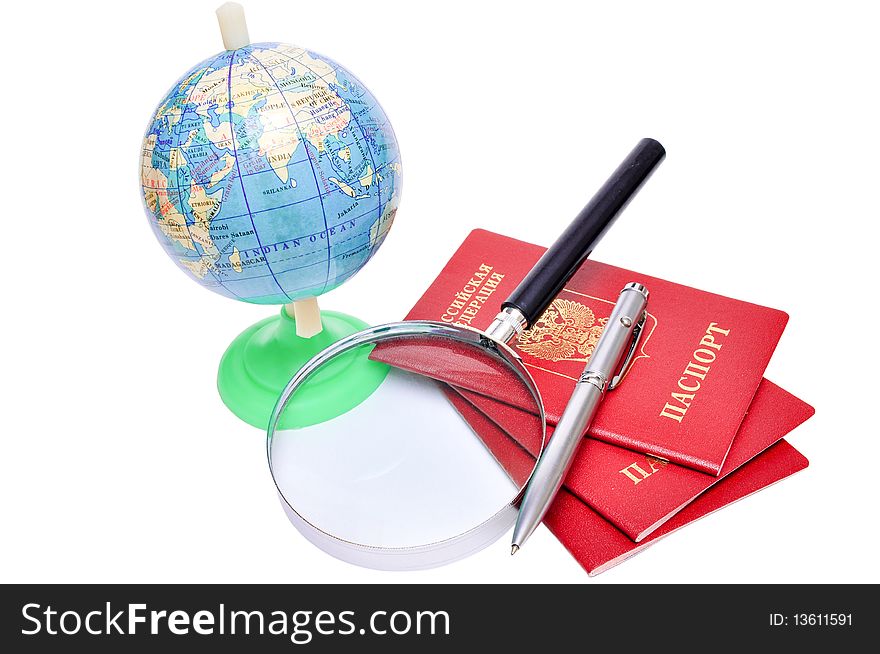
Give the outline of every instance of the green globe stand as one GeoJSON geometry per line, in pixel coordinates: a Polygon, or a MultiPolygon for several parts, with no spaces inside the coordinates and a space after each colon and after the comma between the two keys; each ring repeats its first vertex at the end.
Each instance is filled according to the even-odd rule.
{"type": "MultiPolygon", "coordinates": [[[[333,343],[368,326],[363,321],[345,314],[329,311],[321,311],[322,331],[308,339],[296,335],[296,323],[283,306],[279,315],[258,322],[237,336],[224,353],[218,370],[218,390],[223,401],[234,414],[254,427],[266,429],[273,409],[282,392],[294,374],[312,357],[333,343]]],[[[335,358],[333,362],[305,383],[291,399],[279,422],[281,428],[299,428],[329,420],[354,408],[375,391],[387,375],[389,366],[369,359],[369,348],[361,347],[335,358]]]]}

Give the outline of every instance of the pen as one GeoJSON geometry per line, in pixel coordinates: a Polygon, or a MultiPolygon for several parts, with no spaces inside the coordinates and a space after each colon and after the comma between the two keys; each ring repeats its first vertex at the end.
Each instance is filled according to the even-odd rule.
{"type": "Polygon", "coordinates": [[[536,464],[522,501],[513,533],[511,554],[515,554],[542,521],[561,486],[583,437],[591,423],[606,389],[612,390],[620,383],[633,357],[645,323],[648,290],[640,283],[629,283],[622,290],[582,375],[579,379],[552,436],[536,464]]]}

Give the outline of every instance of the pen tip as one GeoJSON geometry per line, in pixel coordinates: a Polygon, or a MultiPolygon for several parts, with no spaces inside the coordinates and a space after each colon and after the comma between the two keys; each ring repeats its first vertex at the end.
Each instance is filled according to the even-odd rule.
{"type": "Polygon", "coordinates": [[[518,545],[514,544],[513,544],[511,548],[511,555],[515,555],[519,549],[520,549],[518,545]]]}

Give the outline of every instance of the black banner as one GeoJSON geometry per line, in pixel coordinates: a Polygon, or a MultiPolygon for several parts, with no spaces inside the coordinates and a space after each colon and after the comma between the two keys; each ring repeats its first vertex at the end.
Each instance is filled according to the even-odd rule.
{"type": "Polygon", "coordinates": [[[232,585],[171,586],[165,585],[22,585],[2,587],[0,644],[7,651],[64,651],[73,646],[87,647],[89,652],[118,652],[127,645],[144,645],[164,652],[191,651],[194,646],[210,646],[212,651],[285,652],[335,652],[362,646],[381,647],[386,651],[431,652],[488,642],[496,652],[542,651],[549,647],[580,642],[587,651],[599,643],[615,642],[622,651],[665,642],[685,651],[711,649],[724,642],[725,647],[807,643],[814,647],[852,645],[869,634],[875,617],[874,586],[632,586],[424,586],[395,585],[375,586],[327,585],[280,586],[232,585]]]}

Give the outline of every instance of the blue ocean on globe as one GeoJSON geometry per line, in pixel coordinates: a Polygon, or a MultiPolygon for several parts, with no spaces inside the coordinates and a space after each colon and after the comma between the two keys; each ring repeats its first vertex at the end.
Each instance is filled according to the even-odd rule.
{"type": "Polygon", "coordinates": [[[282,304],[321,294],[340,285],[361,269],[382,244],[392,224],[400,200],[401,170],[399,149],[391,126],[379,103],[356,77],[330,59],[298,47],[277,43],[260,43],[216,55],[193,67],[173,87],[154,111],[143,141],[141,173],[144,202],[152,229],[170,257],[190,276],[206,288],[228,297],[261,304],[282,304]]]}

